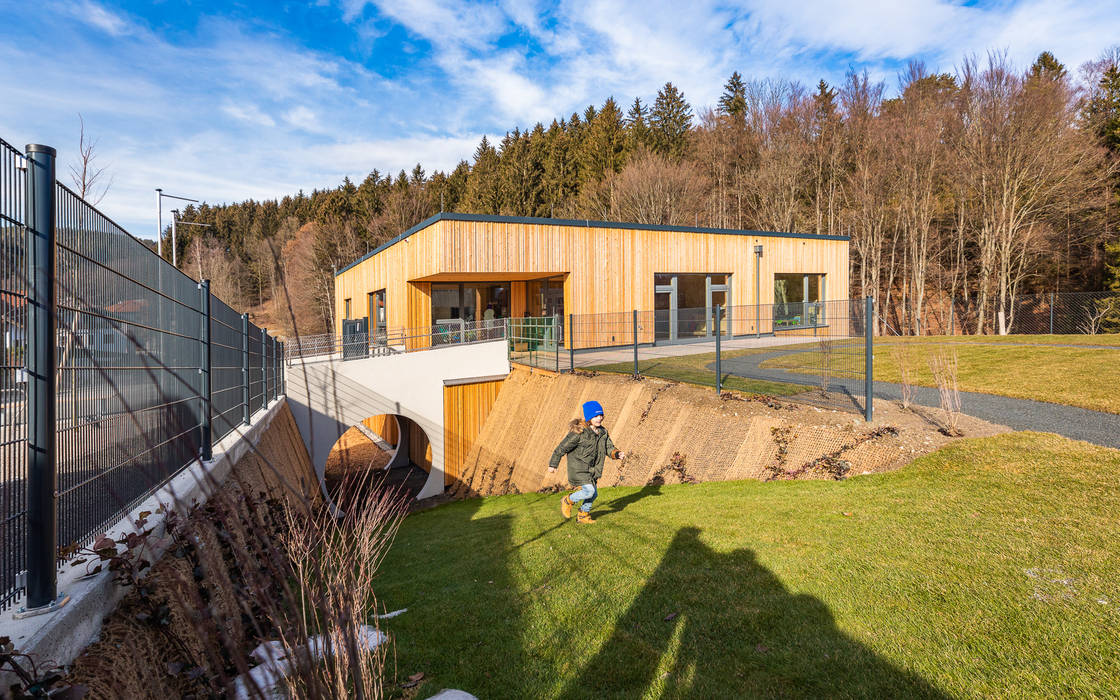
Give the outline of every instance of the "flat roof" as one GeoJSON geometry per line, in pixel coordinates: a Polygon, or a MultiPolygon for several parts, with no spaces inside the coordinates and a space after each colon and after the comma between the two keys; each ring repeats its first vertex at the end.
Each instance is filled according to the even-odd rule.
{"type": "Polygon", "coordinates": [[[823,240],[850,241],[850,236],[819,234],[812,234],[698,227],[694,227],[585,220],[561,219],[541,217],[523,217],[441,212],[416,225],[337,271],[335,277],[414,234],[440,221],[454,221],[523,224],[562,226],[575,226],[591,228],[634,229],[657,231],[690,232],[704,234],[773,237],[823,240]]]}

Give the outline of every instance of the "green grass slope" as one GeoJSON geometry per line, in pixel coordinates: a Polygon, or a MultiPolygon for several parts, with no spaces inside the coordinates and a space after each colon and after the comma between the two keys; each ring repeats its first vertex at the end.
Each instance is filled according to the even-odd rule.
{"type": "Polygon", "coordinates": [[[375,588],[381,605],[390,610],[407,606],[408,612],[383,624],[395,641],[394,669],[401,678],[424,672],[419,698],[451,686],[488,698],[973,697],[1109,697],[1120,685],[1120,543],[1115,536],[1120,514],[1120,453],[1049,435],[1021,433],[957,443],[894,473],[854,478],[843,482],[729,482],[679,486],[603,489],[593,527],[560,520],[557,497],[534,494],[454,503],[407,517],[375,588]]]}

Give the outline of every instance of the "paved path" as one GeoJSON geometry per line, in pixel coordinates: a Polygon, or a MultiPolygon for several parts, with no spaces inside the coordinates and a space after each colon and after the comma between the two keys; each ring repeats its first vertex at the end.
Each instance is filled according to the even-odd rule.
{"type": "MultiPolygon", "coordinates": [[[[1114,448],[1120,448],[1120,415],[1096,411],[1065,405],[973,392],[960,392],[962,413],[1016,429],[1056,433],[1066,437],[1114,448]]],[[[813,375],[800,374],[777,368],[763,368],[759,366],[765,361],[793,353],[798,350],[777,350],[770,352],[722,359],[722,370],[726,373],[742,377],[810,386],[815,386],[819,383],[813,375]]],[[[829,390],[854,396],[863,396],[863,379],[835,378],[829,390]]],[[[913,402],[923,406],[938,407],[940,403],[937,388],[914,386],[913,402]]],[[[876,381],[873,388],[875,399],[901,401],[901,388],[898,384],[876,381]]],[[[707,367],[714,370],[714,362],[707,367]]]]}

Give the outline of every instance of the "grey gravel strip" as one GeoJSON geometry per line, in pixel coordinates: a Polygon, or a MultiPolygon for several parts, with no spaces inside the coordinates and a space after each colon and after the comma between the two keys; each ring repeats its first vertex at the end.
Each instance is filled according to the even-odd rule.
{"type": "MultiPolygon", "coordinates": [[[[1066,405],[973,392],[960,392],[962,413],[1015,429],[1056,433],[1065,437],[1113,448],[1120,448],[1120,415],[1090,410],[1066,405]]],[[[722,359],[722,369],[725,373],[746,378],[808,386],[817,386],[817,381],[812,376],[794,373],[778,368],[760,368],[762,362],[800,351],[794,350],[777,350],[772,352],[722,359]]],[[[929,407],[940,407],[939,393],[935,388],[915,386],[913,390],[913,403],[929,407]]],[[[875,399],[900,401],[902,393],[899,384],[875,381],[873,388],[875,399]]],[[[863,379],[835,378],[829,390],[854,395],[863,393],[863,379]]],[[[707,367],[714,370],[714,362],[707,367]]]]}

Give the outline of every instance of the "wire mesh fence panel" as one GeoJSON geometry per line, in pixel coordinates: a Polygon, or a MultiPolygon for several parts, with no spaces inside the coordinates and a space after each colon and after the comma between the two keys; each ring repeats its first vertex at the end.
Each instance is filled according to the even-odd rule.
{"type": "Polygon", "coordinates": [[[570,320],[574,351],[571,362],[561,362],[561,367],[647,376],[743,392],[776,395],[811,404],[848,411],[863,411],[866,406],[866,349],[864,300],[836,301],[746,306],[692,308],[573,316],[570,320]]]}
{"type": "Polygon", "coordinates": [[[881,335],[1044,335],[1091,335],[1120,333],[1120,292],[1112,291],[1019,294],[1005,304],[995,297],[986,301],[982,319],[978,297],[931,298],[923,305],[919,320],[910,304],[892,298],[879,309],[877,333],[881,335]]]}
{"type": "Polygon", "coordinates": [[[264,407],[265,403],[264,396],[264,370],[263,366],[264,358],[262,334],[255,327],[251,327],[248,346],[249,373],[250,414],[254,413],[264,407]]]}
{"type": "Polygon", "coordinates": [[[78,546],[105,528],[198,455],[201,402],[199,398],[201,345],[200,291],[196,282],[167,264],[145,246],[61,184],[56,185],[58,376],[57,410],[58,546],[78,546]]]}
{"type": "MultiPolygon", "coordinates": [[[[243,409],[243,375],[242,371],[243,355],[242,316],[215,296],[211,301],[211,392],[212,440],[216,442],[226,436],[242,423],[243,409]]],[[[256,328],[250,324],[251,330],[256,328]]]]}
{"type": "Polygon", "coordinates": [[[560,371],[560,352],[562,340],[562,317],[557,316],[549,317],[532,317],[508,319],[508,338],[510,361],[521,364],[553,371],[560,371]]]}
{"type": "Polygon", "coordinates": [[[25,260],[24,200],[23,155],[0,139],[0,610],[6,609],[22,592],[16,581],[17,576],[25,567],[26,489],[26,431],[25,374],[27,279],[25,260]]]}

